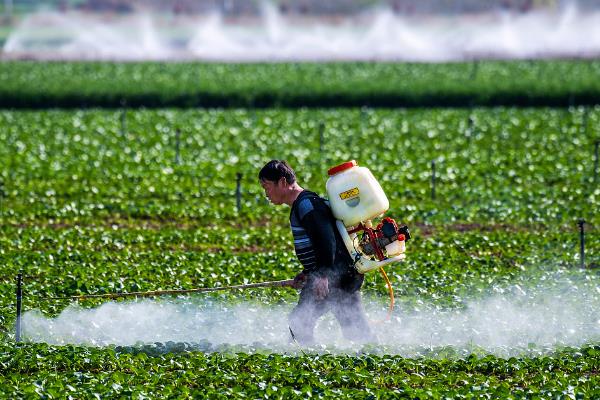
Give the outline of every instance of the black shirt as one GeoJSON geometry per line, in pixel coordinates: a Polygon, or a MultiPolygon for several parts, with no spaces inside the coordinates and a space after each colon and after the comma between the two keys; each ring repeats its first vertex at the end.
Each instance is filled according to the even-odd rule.
{"type": "Polygon", "coordinates": [[[352,260],[338,231],[331,209],[326,201],[313,192],[307,190],[303,190],[292,205],[290,213],[290,223],[293,235],[296,254],[303,267],[305,272],[332,278],[350,274],[355,275],[352,260]]]}

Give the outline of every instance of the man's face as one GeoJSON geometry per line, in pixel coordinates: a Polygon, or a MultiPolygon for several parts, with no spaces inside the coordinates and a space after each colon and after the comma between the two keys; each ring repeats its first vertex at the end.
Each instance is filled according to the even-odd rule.
{"type": "Polygon", "coordinates": [[[266,180],[260,180],[260,183],[264,190],[266,196],[274,205],[278,205],[283,204],[284,195],[286,186],[285,178],[282,178],[277,182],[266,180]]]}

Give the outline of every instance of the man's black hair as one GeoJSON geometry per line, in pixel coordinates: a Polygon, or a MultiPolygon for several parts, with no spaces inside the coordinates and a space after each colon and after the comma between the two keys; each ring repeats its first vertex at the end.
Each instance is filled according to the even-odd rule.
{"type": "Polygon", "coordinates": [[[286,161],[282,160],[271,160],[260,170],[259,175],[259,180],[263,181],[267,181],[278,182],[283,176],[288,184],[292,184],[296,182],[296,176],[293,170],[286,161]]]}

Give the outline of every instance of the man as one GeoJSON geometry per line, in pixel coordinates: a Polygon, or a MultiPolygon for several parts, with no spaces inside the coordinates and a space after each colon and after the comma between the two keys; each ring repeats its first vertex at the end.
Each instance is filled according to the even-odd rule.
{"type": "Polygon", "coordinates": [[[331,310],[340,324],[344,335],[347,339],[359,342],[369,342],[374,340],[363,309],[359,290],[363,282],[364,276],[358,273],[337,229],[333,215],[326,201],[313,192],[304,189],[297,183],[295,174],[291,167],[283,160],[272,160],[263,167],[259,173],[259,180],[269,200],[275,205],[286,204],[291,207],[290,222],[297,257],[303,266],[303,271],[294,278],[294,287],[301,290],[298,303],[289,316],[289,326],[293,337],[300,343],[309,345],[314,343],[313,331],[318,319],[331,310]]]}

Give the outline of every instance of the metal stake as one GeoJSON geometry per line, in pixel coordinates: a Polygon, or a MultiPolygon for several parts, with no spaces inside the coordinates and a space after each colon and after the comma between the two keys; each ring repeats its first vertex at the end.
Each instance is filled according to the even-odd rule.
{"type": "Polygon", "coordinates": [[[241,210],[241,185],[242,173],[237,172],[236,177],[237,180],[236,185],[236,201],[237,211],[240,212],[241,210]]]}
{"type": "Polygon", "coordinates": [[[180,129],[177,129],[176,132],[176,149],[175,162],[176,164],[180,164],[180,129]]]}
{"type": "Polygon", "coordinates": [[[431,163],[431,172],[432,170],[431,179],[431,196],[432,200],[435,200],[435,182],[436,178],[435,171],[435,163],[434,159],[431,163]]]}
{"type": "Polygon", "coordinates": [[[595,148],[594,155],[595,153],[594,170],[594,183],[598,182],[598,176],[599,158],[599,154],[600,140],[597,140],[595,143],[595,148]]]}
{"type": "Polygon", "coordinates": [[[22,296],[22,273],[18,273],[17,280],[16,298],[17,300],[16,305],[17,309],[16,328],[16,332],[15,339],[17,343],[21,341],[21,318],[22,296]]]}
{"type": "Polygon", "coordinates": [[[324,134],[325,126],[324,122],[321,121],[319,125],[319,150],[321,155],[323,154],[324,148],[324,134]]]}
{"type": "Polygon", "coordinates": [[[585,220],[583,219],[579,219],[578,224],[580,231],[580,266],[582,269],[585,268],[585,235],[584,228],[585,220]]]}
{"type": "Polygon", "coordinates": [[[5,196],[4,187],[4,182],[2,181],[0,181],[0,217],[2,217],[3,213],[3,200],[5,196]]]}

